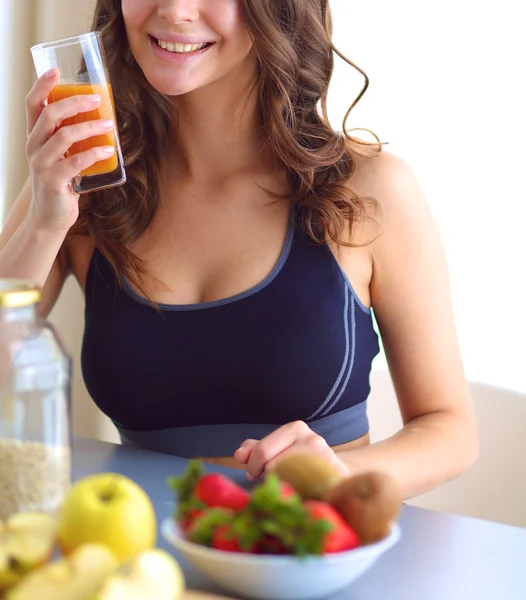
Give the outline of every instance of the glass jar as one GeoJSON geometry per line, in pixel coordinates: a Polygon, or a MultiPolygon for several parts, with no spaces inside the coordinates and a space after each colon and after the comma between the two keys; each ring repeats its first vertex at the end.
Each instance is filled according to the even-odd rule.
{"type": "Polygon", "coordinates": [[[29,283],[17,280],[0,279],[0,519],[6,519],[17,512],[40,511],[54,515],[58,510],[71,483],[71,451],[70,406],[71,361],[51,326],[38,317],[37,310],[40,300],[40,290],[29,283]]]}

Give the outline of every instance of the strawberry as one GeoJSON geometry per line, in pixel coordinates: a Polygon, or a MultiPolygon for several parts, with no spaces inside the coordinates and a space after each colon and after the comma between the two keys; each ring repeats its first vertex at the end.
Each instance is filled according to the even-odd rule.
{"type": "Polygon", "coordinates": [[[197,484],[195,492],[196,497],[209,507],[215,507],[231,509],[235,511],[240,511],[246,508],[250,501],[250,497],[249,493],[227,477],[219,474],[207,474],[200,478],[197,484]]]}
{"type": "Polygon", "coordinates": [[[334,508],[325,502],[312,500],[306,500],[304,505],[313,521],[325,521],[331,525],[331,530],[325,534],[322,549],[322,554],[351,550],[359,546],[359,539],[357,534],[352,528],[334,508]]]}
{"type": "Polygon", "coordinates": [[[230,552],[251,552],[267,554],[295,554],[300,556],[339,552],[352,549],[359,545],[358,536],[335,509],[325,502],[310,500],[304,503],[294,489],[272,473],[266,476],[265,480],[254,488],[251,496],[233,481],[222,475],[216,474],[203,475],[201,461],[191,461],[182,477],[169,479],[168,484],[177,491],[177,508],[176,517],[189,540],[199,544],[230,552]]]}
{"type": "Polygon", "coordinates": [[[215,529],[212,541],[212,548],[224,551],[235,552],[241,552],[254,553],[258,547],[258,544],[254,542],[250,542],[244,545],[239,535],[234,530],[232,523],[221,525],[215,529]]]}
{"type": "Polygon", "coordinates": [[[177,507],[175,517],[183,530],[185,531],[206,506],[203,502],[196,497],[195,491],[198,483],[202,476],[203,468],[200,461],[193,460],[189,462],[185,471],[181,477],[168,477],[167,484],[177,493],[177,507]]]}
{"type": "Polygon", "coordinates": [[[271,515],[285,507],[292,507],[301,505],[301,500],[299,496],[289,484],[280,480],[273,474],[268,474],[265,481],[254,488],[252,495],[250,504],[252,508],[261,514],[267,513],[271,515]]]}
{"type": "Polygon", "coordinates": [[[289,484],[283,481],[280,481],[280,493],[281,497],[285,500],[292,498],[296,498],[298,497],[296,492],[294,488],[289,484]]]}
{"type": "Polygon", "coordinates": [[[193,522],[203,514],[203,510],[198,509],[194,508],[195,509],[189,509],[185,514],[181,515],[179,522],[181,528],[185,533],[192,526],[193,522]]]}
{"type": "Polygon", "coordinates": [[[219,508],[206,508],[187,530],[187,538],[196,543],[227,551],[240,552],[255,552],[262,538],[262,533],[258,525],[257,520],[252,512],[247,510],[235,512],[231,509],[219,508]]]}
{"type": "Polygon", "coordinates": [[[257,525],[263,535],[260,544],[260,552],[275,554],[296,554],[302,556],[309,554],[322,554],[325,537],[332,527],[329,523],[323,520],[313,520],[298,494],[287,484],[279,480],[275,474],[266,475],[265,481],[254,488],[249,508],[254,514],[257,521],[257,525]]]}

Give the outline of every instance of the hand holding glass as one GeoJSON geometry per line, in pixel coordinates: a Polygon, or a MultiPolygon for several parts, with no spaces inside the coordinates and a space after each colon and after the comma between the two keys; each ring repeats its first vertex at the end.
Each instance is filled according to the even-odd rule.
{"type": "Polygon", "coordinates": [[[60,73],[59,83],[52,90],[47,101],[50,104],[75,95],[100,95],[101,101],[93,111],[79,113],[72,117],[63,120],[59,128],[83,122],[107,119],[113,121],[113,127],[107,133],[94,135],[81,141],[73,143],[66,156],[77,154],[98,146],[113,146],[115,150],[114,154],[108,158],[99,161],[79,173],[72,182],[73,191],[81,193],[103,189],[123,184],[126,178],[118,133],[115,109],[111,84],[109,77],[102,40],[99,32],[92,32],[83,35],[34,46],[31,50],[37,74],[40,77],[52,68],[58,68],[60,73]]]}

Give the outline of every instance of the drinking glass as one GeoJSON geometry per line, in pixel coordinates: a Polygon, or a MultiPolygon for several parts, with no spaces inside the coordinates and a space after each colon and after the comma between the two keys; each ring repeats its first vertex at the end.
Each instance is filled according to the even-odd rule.
{"type": "Polygon", "coordinates": [[[31,51],[38,78],[55,66],[60,72],[60,80],[50,93],[47,102],[52,103],[74,95],[87,94],[100,94],[101,102],[95,110],[78,114],[63,121],[61,127],[92,120],[105,119],[112,120],[115,126],[107,133],[93,136],[85,140],[73,144],[69,149],[66,156],[82,152],[97,146],[113,146],[116,150],[111,157],[98,161],[80,173],[71,183],[75,192],[83,193],[125,184],[126,177],[120,144],[113,96],[102,39],[99,32],[91,32],[85,34],[33,46],[31,51]]]}

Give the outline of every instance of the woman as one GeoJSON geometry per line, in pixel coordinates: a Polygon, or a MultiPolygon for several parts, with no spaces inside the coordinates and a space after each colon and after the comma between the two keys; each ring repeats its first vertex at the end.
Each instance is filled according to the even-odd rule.
{"type": "Polygon", "coordinates": [[[29,179],[16,202],[1,235],[0,275],[27,278],[43,286],[42,313],[48,314],[70,272],[86,292],[86,318],[82,363],[86,385],[96,403],[116,424],[125,443],[245,468],[249,478],[259,478],[284,453],[304,450],[322,454],[345,472],[384,469],[400,482],[405,498],[420,494],[460,474],[474,462],[477,451],[475,419],[457,345],[444,254],[437,230],[412,171],[402,160],[373,146],[334,132],[317,108],[325,103],[334,61],[327,0],[99,0],[94,25],[104,34],[129,182],[122,187],[78,197],[71,191],[70,179],[108,153],[103,147],[64,159],[70,143],[104,131],[105,123],[93,122],[56,130],[62,119],[92,109],[98,98],[76,97],[45,106],[45,100],[60,76],[54,69],[37,81],[27,97],[29,179]],[[405,425],[396,436],[377,444],[369,444],[366,408],[371,363],[379,348],[370,308],[377,318],[405,425]]]}

